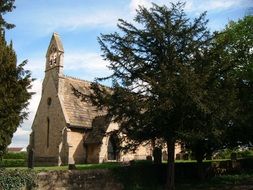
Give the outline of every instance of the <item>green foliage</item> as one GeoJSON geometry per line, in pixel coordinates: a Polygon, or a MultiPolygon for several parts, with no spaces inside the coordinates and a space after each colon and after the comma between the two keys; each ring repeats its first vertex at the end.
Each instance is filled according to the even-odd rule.
{"type": "Polygon", "coordinates": [[[32,94],[27,91],[31,86],[31,75],[30,71],[24,69],[25,64],[26,66],[27,61],[25,61],[18,66],[15,52],[12,47],[12,42],[8,45],[5,39],[5,29],[12,29],[15,25],[8,23],[4,20],[3,15],[11,11],[15,8],[14,4],[15,0],[6,0],[4,1],[0,1],[0,98],[1,96],[0,103],[0,160],[5,153],[7,147],[11,142],[13,134],[16,130],[20,123],[27,117],[27,113],[26,109],[28,105],[28,101],[32,94]]]}
{"type": "Polygon", "coordinates": [[[3,31],[0,34],[0,98],[1,96],[0,103],[0,159],[4,154],[7,147],[11,142],[12,137],[17,128],[23,120],[27,117],[28,113],[26,109],[28,105],[28,101],[31,97],[32,93],[28,92],[28,89],[30,89],[32,80],[30,71],[25,70],[24,67],[28,61],[25,61],[19,65],[17,65],[16,55],[12,47],[12,44],[7,44],[3,31]]]}
{"type": "Polygon", "coordinates": [[[206,139],[215,139],[212,144],[217,144],[223,134],[223,127],[229,119],[229,115],[233,115],[237,111],[235,102],[236,96],[235,82],[231,77],[230,72],[234,65],[229,60],[229,56],[220,56],[225,45],[214,43],[213,37],[206,27],[205,13],[191,22],[187,17],[184,12],[182,3],[172,4],[170,8],[154,4],[150,10],[142,7],[138,10],[135,18],[136,26],[123,20],[119,20],[118,26],[122,33],[103,34],[99,39],[104,58],[110,62],[109,68],[113,71],[112,75],[98,80],[112,79],[113,83],[112,91],[102,87],[95,82],[91,85],[95,93],[91,97],[93,104],[102,109],[106,107],[108,111],[108,116],[113,118],[115,122],[120,123],[119,133],[124,133],[135,143],[158,138],[168,142],[178,140],[189,141],[188,145],[192,147],[196,144],[203,145],[206,139]]]}
{"type": "Polygon", "coordinates": [[[232,122],[227,134],[227,140],[231,146],[236,146],[241,143],[246,144],[253,141],[253,132],[252,128],[253,118],[253,63],[253,38],[252,34],[253,26],[253,16],[247,16],[235,22],[230,22],[227,26],[225,30],[221,33],[218,39],[218,43],[223,43],[225,40],[227,44],[225,50],[230,57],[233,62],[236,62],[237,66],[234,71],[236,78],[237,82],[237,86],[239,90],[239,94],[238,99],[240,103],[238,106],[239,111],[237,117],[233,118],[232,122]]]}
{"type": "Polygon", "coordinates": [[[22,159],[2,159],[0,162],[0,167],[22,167],[26,166],[26,160],[22,159]]]}
{"type": "Polygon", "coordinates": [[[238,158],[253,158],[253,151],[251,150],[244,150],[246,151],[241,151],[237,152],[238,158]]]}
{"type": "Polygon", "coordinates": [[[234,152],[230,149],[225,149],[217,151],[214,155],[214,159],[230,159],[231,157],[231,153],[234,152]]]}
{"type": "Polygon", "coordinates": [[[12,153],[8,152],[10,153],[5,154],[3,157],[3,159],[25,159],[23,160],[27,159],[27,152],[12,153]]]}
{"type": "Polygon", "coordinates": [[[251,181],[253,177],[253,174],[251,173],[240,173],[242,174],[230,175],[216,176],[216,177],[209,179],[200,182],[200,181],[193,180],[189,181],[185,181],[177,185],[177,190],[204,190],[202,189],[209,190],[215,190],[234,189],[245,189],[245,187],[249,187],[251,185],[251,181]]]}
{"type": "Polygon", "coordinates": [[[18,153],[8,153],[4,155],[2,160],[0,162],[0,167],[25,167],[27,164],[27,153],[25,152],[22,152],[18,153]]]}
{"type": "Polygon", "coordinates": [[[230,159],[232,153],[236,153],[236,155],[238,159],[251,158],[253,157],[253,151],[251,150],[244,150],[232,149],[234,150],[230,149],[225,149],[217,151],[214,155],[214,159],[230,159]]]}
{"type": "Polygon", "coordinates": [[[22,188],[25,187],[31,188],[36,186],[36,173],[30,170],[0,170],[0,189],[7,190],[17,190],[22,188]]]}
{"type": "Polygon", "coordinates": [[[13,28],[14,27],[16,26],[13,24],[8,23],[4,20],[3,15],[7,13],[7,12],[11,12],[15,7],[14,4],[15,0],[3,0],[1,1],[0,2],[0,9],[1,7],[0,12],[0,32],[1,30],[1,33],[4,28],[9,29],[13,28]]]}

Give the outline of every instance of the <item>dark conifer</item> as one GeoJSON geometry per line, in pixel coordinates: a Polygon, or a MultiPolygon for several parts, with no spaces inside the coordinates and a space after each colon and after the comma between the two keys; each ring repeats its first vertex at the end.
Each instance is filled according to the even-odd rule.
{"type": "Polygon", "coordinates": [[[26,109],[28,105],[28,101],[31,97],[32,93],[28,92],[28,89],[31,88],[31,84],[32,80],[30,71],[24,69],[25,64],[26,66],[27,60],[17,66],[17,60],[15,52],[12,46],[12,41],[9,45],[5,39],[5,34],[4,29],[11,29],[14,25],[8,23],[2,18],[4,13],[12,11],[14,0],[7,1],[0,1],[0,14],[1,12],[0,21],[0,78],[0,159],[6,151],[7,146],[10,144],[14,133],[17,129],[20,124],[27,117],[28,113],[26,109]]]}
{"type": "Polygon", "coordinates": [[[101,109],[106,108],[110,117],[120,124],[119,132],[124,134],[133,141],[135,145],[144,141],[160,139],[167,144],[168,154],[168,168],[167,189],[171,190],[175,189],[174,180],[174,162],[175,142],[178,140],[189,140],[186,135],[193,134],[199,131],[203,134],[212,132],[215,127],[225,120],[227,111],[231,111],[233,104],[236,92],[229,90],[234,89],[234,83],[229,77],[229,71],[235,66],[219,55],[223,48],[223,44],[219,45],[214,43],[214,37],[207,28],[207,21],[204,13],[197,18],[192,20],[187,17],[183,9],[184,4],[183,3],[171,4],[170,8],[154,4],[150,9],[139,7],[135,20],[135,25],[120,19],[118,25],[120,32],[105,35],[101,35],[99,39],[104,59],[110,62],[109,67],[112,71],[112,75],[108,77],[103,78],[92,84],[94,93],[91,97],[93,103],[101,109]],[[113,83],[111,91],[98,84],[100,80],[111,79],[113,83]]]}

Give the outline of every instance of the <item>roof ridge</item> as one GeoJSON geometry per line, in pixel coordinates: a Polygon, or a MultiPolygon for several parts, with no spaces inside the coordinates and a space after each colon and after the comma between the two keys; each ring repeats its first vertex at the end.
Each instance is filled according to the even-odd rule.
{"type": "MultiPolygon", "coordinates": [[[[76,80],[83,82],[89,83],[90,84],[94,82],[95,81],[90,81],[83,79],[78,78],[76,77],[70,76],[63,74],[62,77],[64,78],[68,78],[76,80]]],[[[98,83],[99,85],[104,87],[107,88],[111,89],[112,88],[108,86],[100,83],[98,83]]]]}
{"type": "Polygon", "coordinates": [[[83,82],[92,83],[92,81],[84,80],[86,79],[81,79],[76,77],[70,76],[64,74],[63,76],[64,78],[68,78],[81,81],[83,82]]]}

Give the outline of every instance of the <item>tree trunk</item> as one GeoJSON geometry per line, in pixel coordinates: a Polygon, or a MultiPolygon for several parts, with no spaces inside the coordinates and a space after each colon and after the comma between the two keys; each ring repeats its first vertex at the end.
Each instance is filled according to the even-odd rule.
{"type": "Polygon", "coordinates": [[[174,139],[168,139],[167,142],[168,161],[167,164],[167,190],[175,190],[175,177],[174,160],[175,144],[175,143],[174,139]]]}
{"type": "Polygon", "coordinates": [[[198,174],[197,172],[198,178],[200,180],[204,180],[205,178],[205,174],[203,162],[202,160],[197,160],[197,170],[198,174]]]}
{"type": "Polygon", "coordinates": [[[154,164],[158,165],[162,163],[162,152],[161,148],[157,147],[155,147],[153,151],[154,163],[154,164]]]}
{"type": "Polygon", "coordinates": [[[203,180],[205,177],[204,164],[203,166],[204,153],[202,152],[197,152],[196,156],[197,164],[197,175],[199,180],[203,180]]]}

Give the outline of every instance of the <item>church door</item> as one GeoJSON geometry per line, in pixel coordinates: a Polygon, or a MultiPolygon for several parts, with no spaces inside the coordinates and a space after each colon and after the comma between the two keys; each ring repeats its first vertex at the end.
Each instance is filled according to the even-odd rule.
{"type": "Polygon", "coordinates": [[[117,145],[118,147],[117,142],[117,137],[115,135],[111,135],[109,138],[107,150],[108,158],[108,160],[117,160],[118,154],[117,145]]]}

